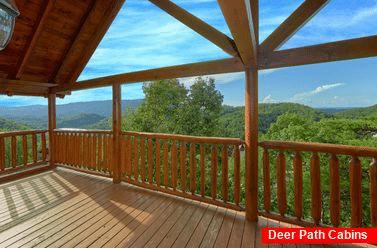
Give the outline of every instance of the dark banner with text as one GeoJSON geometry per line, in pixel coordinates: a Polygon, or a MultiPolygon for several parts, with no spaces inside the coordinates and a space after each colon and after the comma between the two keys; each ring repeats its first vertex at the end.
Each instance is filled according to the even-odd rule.
{"type": "Polygon", "coordinates": [[[343,244],[347,243],[360,244],[377,244],[377,228],[262,228],[262,243],[267,244],[343,244]]]}

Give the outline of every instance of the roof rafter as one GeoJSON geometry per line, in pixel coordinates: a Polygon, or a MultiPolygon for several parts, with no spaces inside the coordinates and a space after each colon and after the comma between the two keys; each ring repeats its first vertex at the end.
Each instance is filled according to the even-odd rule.
{"type": "Polygon", "coordinates": [[[267,37],[265,41],[260,45],[260,50],[259,50],[261,54],[266,54],[273,51],[277,49],[281,46],[292,36],[329,2],[331,0],[305,0],[277,29],[271,34],[267,37]]]}
{"type": "Polygon", "coordinates": [[[258,33],[257,35],[258,25],[258,0],[218,0],[221,9],[235,42],[239,53],[241,58],[244,65],[248,67],[256,67],[257,65],[258,33]]]}
{"type": "Polygon", "coordinates": [[[40,18],[39,22],[37,22],[35,31],[33,36],[22,60],[17,67],[15,75],[15,78],[20,78],[24,71],[30,59],[31,54],[34,50],[37,44],[37,42],[41,34],[45,27],[48,18],[54,5],[56,0],[46,0],[46,5],[42,12],[41,18],[40,18]]]}
{"type": "Polygon", "coordinates": [[[234,40],[205,22],[190,13],[169,0],[149,0],[149,1],[187,26],[199,34],[219,47],[224,51],[232,56],[239,56],[239,55],[234,43],[234,40]]]}
{"type": "Polygon", "coordinates": [[[113,84],[125,84],[130,83],[150,81],[164,79],[185,77],[207,75],[243,71],[244,67],[241,61],[237,58],[226,59],[209,61],[189,64],[153,69],[128,73],[121,74],[99,78],[78,82],[69,86],[58,86],[50,89],[55,93],[64,91],[79,90],[101,87],[109,86],[113,84]]]}
{"type": "Polygon", "coordinates": [[[55,82],[62,84],[73,84],[77,79],[107,31],[125,1],[125,0],[97,0],[81,28],[75,40],[67,54],[55,78],[55,82]]]}
{"type": "MultiPolygon", "coordinates": [[[[259,60],[259,69],[267,69],[278,68],[302,65],[337,61],[377,56],[377,35],[375,36],[371,36],[334,42],[304,47],[285,50],[277,51],[268,54],[265,58],[259,60]]],[[[264,57],[264,55],[260,56],[264,57]]]]}

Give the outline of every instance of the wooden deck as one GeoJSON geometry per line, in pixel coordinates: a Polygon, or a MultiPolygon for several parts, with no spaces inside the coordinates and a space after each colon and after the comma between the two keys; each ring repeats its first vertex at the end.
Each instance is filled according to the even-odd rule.
{"type": "MultiPolygon", "coordinates": [[[[239,212],[138,188],[124,183],[116,185],[112,183],[111,179],[85,174],[62,168],[57,169],[9,183],[0,185],[0,247],[142,247],[268,247],[260,243],[260,228],[267,226],[288,226],[262,217],[258,224],[245,221],[243,212],[239,212]]],[[[269,247],[296,247],[295,245],[282,246],[277,244],[269,247]]],[[[297,246],[298,247],[325,247],[319,245],[315,246],[297,246]]],[[[335,247],[352,247],[343,245],[335,247]]]]}

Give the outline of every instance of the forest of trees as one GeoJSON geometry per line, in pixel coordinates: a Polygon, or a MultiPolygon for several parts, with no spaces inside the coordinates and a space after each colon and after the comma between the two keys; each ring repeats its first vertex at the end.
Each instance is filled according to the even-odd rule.
{"type": "MultiPolygon", "coordinates": [[[[159,81],[143,84],[143,91],[146,97],[137,108],[124,111],[122,125],[123,131],[135,131],[183,134],[201,136],[231,137],[244,139],[244,107],[236,107],[223,105],[223,95],[216,89],[214,79],[197,78],[191,87],[187,88],[176,79],[159,81]]],[[[259,104],[259,140],[280,140],[314,142],[363,146],[377,147],[377,138],[372,137],[377,133],[377,106],[360,109],[354,109],[331,113],[294,103],[259,104]]],[[[341,179],[342,223],[348,226],[350,209],[349,202],[349,183],[348,166],[349,156],[339,156],[341,163],[341,179]]],[[[330,224],[329,208],[329,180],[328,155],[320,153],[321,165],[321,178],[323,205],[323,220],[325,224],[330,224]]],[[[368,226],[370,222],[369,211],[369,166],[370,160],[362,158],[363,180],[363,191],[364,225],[368,226]]],[[[304,197],[304,218],[310,218],[310,186],[309,153],[303,153],[304,197]]],[[[99,122],[92,125],[85,121],[85,115],[65,120],[67,124],[82,123],[89,129],[111,129],[111,120],[106,118],[88,113],[88,116],[99,122]]],[[[286,152],[287,170],[288,213],[293,215],[293,191],[292,160],[293,154],[286,152]]],[[[25,125],[12,122],[0,118],[0,130],[29,129],[25,125]]],[[[276,184],[276,178],[275,163],[276,153],[271,152],[271,185],[276,184]]],[[[263,193],[262,172],[260,168],[259,179],[260,204],[263,204],[263,193]]],[[[270,187],[276,191],[272,191],[272,210],[277,211],[276,187],[270,187]]],[[[232,162],[228,171],[232,172],[232,162]]]]}

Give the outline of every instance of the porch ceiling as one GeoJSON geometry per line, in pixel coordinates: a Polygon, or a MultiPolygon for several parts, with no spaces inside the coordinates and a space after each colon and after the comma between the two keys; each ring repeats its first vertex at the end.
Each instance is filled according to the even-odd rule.
{"type": "Polygon", "coordinates": [[[43,96],[53,93],[64,95],[73,90],[77,90],[111,85],[176,77],[194,76],[241,71],[247,68],[266,69],[376,56],[377,52],[377,36],[363,37],[356,39],[336,42],[307,47],[276,51],[283,44],[329,1],[325,0],[317,1],[307,0],[295,11],[262,43],[258,45],[258,0],[217,0],[233,37],[229,37],[168,0],[149,0],[154,4],[204,37],[234,57],[229,59],[204,62],[115,75],[103,78],[88,80],[82,83],[76,83],[77,79],[125,1],[126,0],[84,0],[80,1],[66,0],[14,0],[21,13],[16,21],[16,25],[12,40],[6,49],[0,51],[0,94],[43,96]]]}

